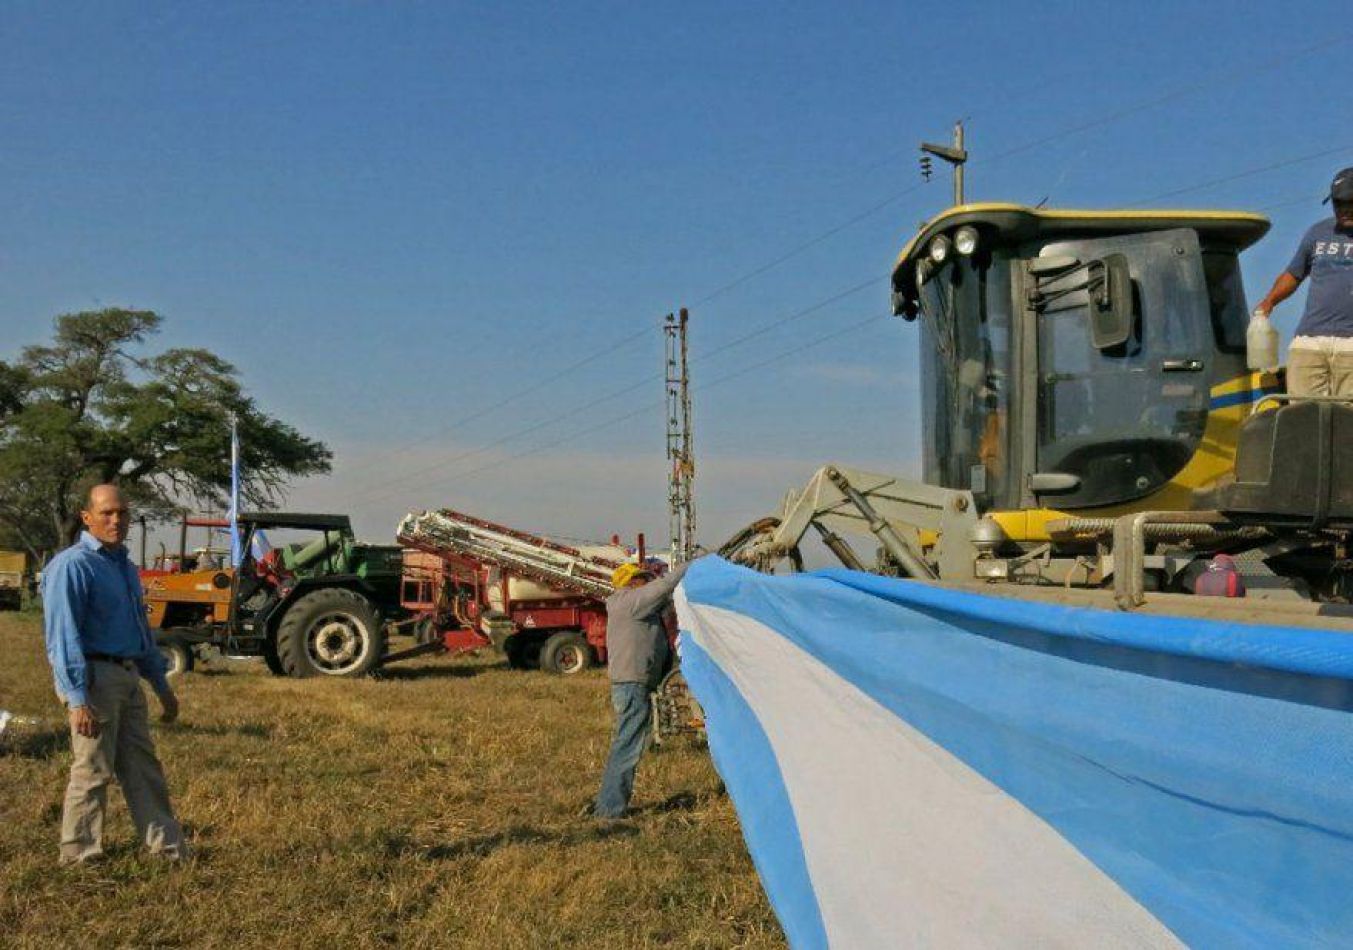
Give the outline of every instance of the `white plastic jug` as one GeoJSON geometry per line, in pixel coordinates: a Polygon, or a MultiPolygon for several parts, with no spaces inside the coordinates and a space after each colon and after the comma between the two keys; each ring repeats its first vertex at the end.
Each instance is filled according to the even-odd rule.
{"type": "Polygon", "coordinates": [[[1257,309],[1251,316],[1246,335],[1247,363],[1249,370],[1269,372],[1276,371],[1280,365],[1279,348],[1279,337],[1268,316],[1257,309]]]}

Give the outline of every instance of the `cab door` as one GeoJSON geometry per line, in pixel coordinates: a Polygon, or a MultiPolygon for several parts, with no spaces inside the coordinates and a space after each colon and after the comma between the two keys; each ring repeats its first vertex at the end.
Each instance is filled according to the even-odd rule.
{"type": "Polygon", "coordinates": [[[1091,341],[1088,290],[1057,294],[1075,285],[1073,272],[1050,280],[1029,280],[1051,302],[1034,307],[1037,326],[1037,443],[1035,474],[1030,477],[1030,490],[1039,505],[1063,510],[1114,505],[1145,497],[1165,484],[1186,465],[1200,443],[1208,412],[1213,345],[1207,289],[1198,237],[1191,228],[1092,239],[1060,241],[1041,247],[1039,257],[1073,258],[1082,265],[1110,254],[1126,256],[1132,283],[1132,331],[1126,343],[1098,350],[1091,341]]]}

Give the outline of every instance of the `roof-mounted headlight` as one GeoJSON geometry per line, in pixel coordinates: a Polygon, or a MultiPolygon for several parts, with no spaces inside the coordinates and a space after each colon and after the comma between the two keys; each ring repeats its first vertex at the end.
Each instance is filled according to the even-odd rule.
{"type": "Polygon", "coordinates": [[[970,257],[977,249],[979,236],[977,229],[966,224],[955,232],[954,245],[959,254],[970,257]]]}
{"type": "Polygon", "coordinates": [[[935,265],[939,265],[945,262],[949,258],[951,247],[949,239],[943,235],[937,235],[929,243],[927,252],[929,258],[935,265]]]}

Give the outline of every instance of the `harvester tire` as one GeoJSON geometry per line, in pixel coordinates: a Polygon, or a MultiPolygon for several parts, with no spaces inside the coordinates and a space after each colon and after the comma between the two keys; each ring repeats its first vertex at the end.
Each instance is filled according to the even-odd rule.
{"type": "Polygon", "coordinates": [[[591,647],[587,642],[583,634],[577,631],[565,631],[553,634],[546,642],[540,654],[540,665],[543,670],[560,675],[573,675],[591,668],[595,663],[595,657],[591,647]]]}
{"type": "Polygon", "coordinates": [[[179,637],[171,635],[165,635],[157,638],[157,647],[166,664],[166,675],[172,677],[181,675],[191,671],[194,664],[193,648],[179,637]]]}
{"type": "Polygon", "coordinates": [[[378,613],[367,599],[354,591],[341,588],[325,588],[302,596],[289,607],[279,624],[277,634],[277,654],[284,673],[295,678],[315,675],[358,676],[371,672],[379,665],[384,653],[384,632],[378,613]]]}

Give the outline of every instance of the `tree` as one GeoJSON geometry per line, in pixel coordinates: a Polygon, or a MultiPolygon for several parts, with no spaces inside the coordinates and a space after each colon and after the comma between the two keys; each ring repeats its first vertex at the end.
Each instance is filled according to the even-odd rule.
{"type": "Polygon", "coordinates": [[[240,386],[235,367],[204,349],[170,349],[155,355],[139,355],[149,337],[158,332],[163,318],[152,312],[113,308],[58,316],[52,344],[26,347],[13,365],[0,360],[0,544],[18,545],[40,560],[78,535],[80,507],[89,484],[117,482],[138,508],[165,519],[187,506],[199,508],[225,503],[230,483],[229,438],[231,416],[236,419],[241,443],[242,503],[260,507],[275,503],[287,479],[329,472],[332,453],[324,444],[261,412],[240,386]]]}

